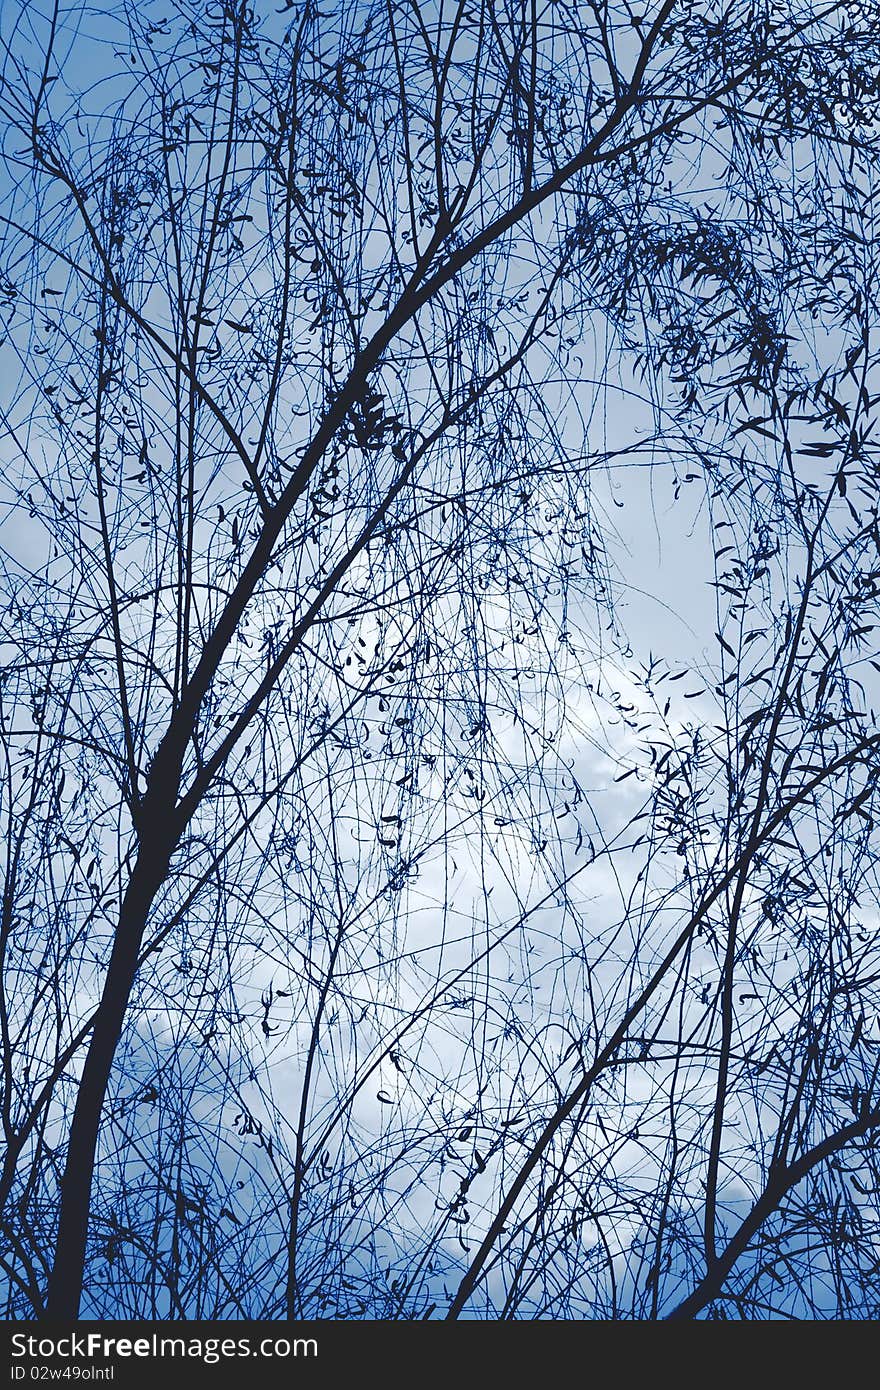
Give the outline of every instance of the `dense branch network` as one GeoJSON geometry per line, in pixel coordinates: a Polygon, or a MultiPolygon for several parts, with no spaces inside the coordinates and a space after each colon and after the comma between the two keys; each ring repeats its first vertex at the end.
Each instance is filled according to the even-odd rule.
{"type": "Polygon", "coordinates": [[[9,1316],[507,1318],[872,1317],[877,1283],[878,994],[874,625],[880,577],[874,421],[877,16],[873,6],[685,6],[339,3],[269,8],[193,2],[176,8],[25,6],[3,37],[3,210],[4,640],[0,710],[6,862],[0,918],[0,1194],[9,1316]]]}

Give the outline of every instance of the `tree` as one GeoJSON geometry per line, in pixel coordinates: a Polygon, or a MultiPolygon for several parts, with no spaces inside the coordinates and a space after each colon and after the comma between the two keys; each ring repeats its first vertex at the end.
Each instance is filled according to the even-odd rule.
{"type": "Polygon", "coordinates": [[[181,4],[171,17],[148,2],[90,11],[26,5],[6,26],[3,107],[8,125],[3,259],[8,613],[2,712],[7,860],[0,934],[4,1233],[8,1315],[187,1317],[871,1317],[877,1304],[877,961],[873,624],[880,576],[873,377],[877,22],[876,5],[586,6],[383,3],[181,4]],[[634,591],[656,587],[684,554],[680,598],[713,585],[713,619],[690,648],[634,591]],[[649,485],[667,560],[651,578],[649,485]]]}

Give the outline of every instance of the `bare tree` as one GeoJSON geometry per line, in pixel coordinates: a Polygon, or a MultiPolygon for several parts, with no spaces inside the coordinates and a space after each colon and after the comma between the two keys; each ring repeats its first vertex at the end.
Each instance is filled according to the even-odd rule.
{"type": "Polygon", "coordinates": [[[876,5],[732,3],[725,7],[462,3],[180,4],[171,17],[148,2],[93,11],[27,4],[6,22],[2,100],[7,125],[3,265],[7,629],[1,703],[6,866],[0,927],[4,1258],[8,1315],[178,1317],[871,1317],[877,1304],[878,975],[874,620],[880,575],[875,448],[876,5]],[[714,593],[708,629],[678,651],[645,591],[676,571],[680,594],[714,593]]]}

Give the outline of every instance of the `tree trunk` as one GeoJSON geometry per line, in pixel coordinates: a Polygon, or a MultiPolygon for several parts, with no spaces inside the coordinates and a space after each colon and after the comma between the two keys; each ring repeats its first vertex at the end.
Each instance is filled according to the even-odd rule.
{"type": "Polygon", "coordinates": [[[60,1213],[53,1266],[48,1286],[46,1317],[71,1320],[78,1317],[84,1271],[91,1190],[101,1118],[110,1073],[136,975],[137,964],[149,909],[169,867],[170,847],[152,842],[143,844],[125,894],[104,987],[78,1089],[61,1188],[60,1213]]]}

